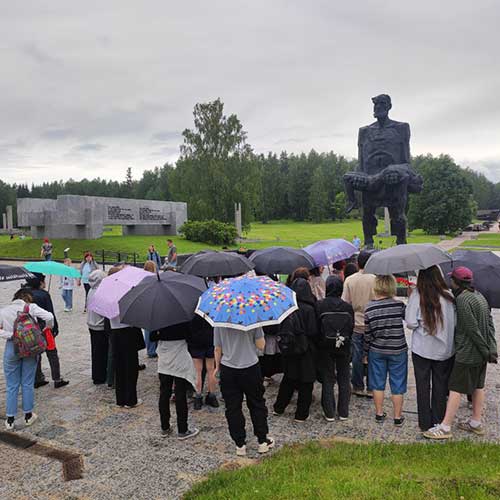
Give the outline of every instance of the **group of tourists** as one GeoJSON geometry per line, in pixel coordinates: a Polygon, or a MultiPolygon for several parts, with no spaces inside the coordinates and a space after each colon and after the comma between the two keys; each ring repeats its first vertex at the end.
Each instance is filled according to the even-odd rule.
{"type": "MultiPolygon", "coordinates": [[[[142,367],[137,352],[147,347],[148,357],[157,359],[159,378],[159,405],[161,436],[172,434],[170,402],[175,401],[178,438],[182,440],[196,436],[200,430],[188,426],[188,398],[192,398],[195,412],[204,406],[219,407],[217,395],[219,383],[230,435],[236,446],[236,455],[245,456],[247,439],[242,404],[246,401],[260,453],[267,453],[275,444],[269,433],[265,386],[277,382],[273,377],[282,373],[276,400],[272,403],[273,415],[282,417],[297,392],[294,422],[304,424],[309,418],[315,382],[321,384],[321,408],[326,422],[348,420],[351,395],[374,400],[374,421],[382,423],[388,420],[383,401],[388,378],[390,387],[393,426],[404,426],[403,409],[408,377],[408,349],[404,325],[411,331],[411,353],[415,376],[419,427],[425,437],[431,439],[448,439],[462,396],[468,395],[472,404],[472,416],[458,425],[461,429],[480,435],[485,433],[482,420],[487,363],[496,363],[497,352],[493,322],[487,300],[474,289],[474,276],[468,268],[458,266],[451,275],[451,290],[447,287],[440,268],[435,266],[419,271],[415,286],[410,287],[408,303],[396,298],[396,281],[393,275],[372,275],[363,271],[371,254],[362,250],[354,261],[336,263],[327,270],[299,268],[288,277],[287,284],[296,294],[298,309],[280,324],[242,331],[227,327],[213,327],[197,314],[191,322],[178,324],[149,332],[121,322],[119,317],[108,319],[89,309],[86,317],[90,336],[93,384],[106,384],[115,390],[117,407],[132,409],[144,403],[137,395],[138,372],[142,367]]],[[[14,296],[12,303],[0,311],[0,336],[6,340],[4,367],[7,389],[7,429],[14,430],[19,388],[22,388],[22,403],[25,425],[34,423],[34,388],[47,383],[41,371],[40,356],[20,358],[15,352],[12,336],[20,316],[37,321],[42,329],[49,328],[55,337],[59,331],[44,275],[34,274],[14,296]]],[[[115,265],[107,273],[98,269],[90,253],[86,253],[80,267],[86,300],[91,300],[103,279],[123,269],[124,264],[115,265]]],[[[46,350],[55,389],[69,383],[61,377],[57,349],[46,350]]],[[[156,274],[163,263],[152,245],[143,269],[156,274]]],[[[72,308],[68,293],[71,283],[65,279],[60,281],[67,311],[72,308]]],[[[167,263],[175,267],[177,252],[172,242],[167,263]]]]}

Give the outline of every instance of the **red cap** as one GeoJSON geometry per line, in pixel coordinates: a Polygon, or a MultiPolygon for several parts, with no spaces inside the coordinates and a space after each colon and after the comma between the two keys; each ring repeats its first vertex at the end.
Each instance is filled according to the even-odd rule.
{"type": "Polygon", "coordinates": [[[47,243],[49,242],[49,239],[48,238],[44,238],[44,242],[47,243]]]}
{"type": "Polygon", "coordinates": [[[460,266],[453,270],[451,274],[452,277],[458,280],[463,281],[472,281],[473,279],[473,273],[469,268],[462,266],[460,266]]]}

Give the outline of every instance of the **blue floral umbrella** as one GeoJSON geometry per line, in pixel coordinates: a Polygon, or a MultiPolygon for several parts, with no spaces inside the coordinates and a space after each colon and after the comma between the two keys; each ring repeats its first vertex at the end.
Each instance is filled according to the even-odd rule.
{"type": "Polygon", "coordinates": [[[298,309],[295,292],[279,282],[274,281],[266,276],[253,277],[243,276],[224,280],[205,291],[200,298],[195,312],[209,322],[212,326],[227,327],[245,331],[258,327],[279,324],[289,315],[298,309]]]}

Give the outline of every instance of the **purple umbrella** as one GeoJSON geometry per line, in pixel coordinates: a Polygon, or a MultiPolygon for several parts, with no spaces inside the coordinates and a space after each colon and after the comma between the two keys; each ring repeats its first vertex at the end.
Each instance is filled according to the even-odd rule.
{"type": "Polygon", "coordinates": [[[130,290],[139,283],[146,277],[151,276],[151,273],[135,267],[127,266],[122,270],[103,279],[89,303],[87,308],[109,319],[119,316],[119,300],[130,290]]]}
{"type": "Polygon", "coordinates": [[[336,262],[350,258],[353,255],[358,251],[354,245],[343,239],[330,239],[316,242],[304,248],[307,253],[312,256],[317,266],[322,266],[332,264],[336,262]]]}

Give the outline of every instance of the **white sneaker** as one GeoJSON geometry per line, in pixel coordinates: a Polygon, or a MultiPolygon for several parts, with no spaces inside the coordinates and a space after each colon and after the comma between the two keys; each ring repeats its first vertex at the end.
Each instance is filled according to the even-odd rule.
{"type": "Polygon", "coordinates": [[[64,310],[64,312],[68,312],[71,310],[69,308],[65,307],[64,310]]]}
{"type": "Polygon", "coordinates": [[[346,417],[339,416],[338,419],[339,417],[339,421],[348,421],[348,419],[350,418],[346,417]]]}
{"type": "Polygon", "coordinates": [[[328,416],[324,415],[324,419],[328,422],[333,422],[335,421],[335,417],[329,418],[331,417],[326,417],[328,416]]]}
{"type": "Polygon", "coordinates": [[[237,446],[236,449],[236,455],[239,456],[246,456],[246,445],[244,445],[240,447],[237,446]]]}
{"type": "Polygon", "coordinates": [[[26,427],[28,427],[30,426],[37,420],[38,416],[36,413],[32,412],[32,414],[30,418],[29,419],[25,419],[25,423],[26,427]]]}
{"type": "Polygon", "coordinates": [[[143,400],[139,398],[138,399],[136,404],[132,406],[126,405],[124,405],[124,408],[129,409],[135,408],[142,405],[143,404],[143,400]]]}
{"type": "Polygon", "coordinates": [[[275,443],[274,439],[269,437],[268,437],[264,443],[259,443],[258,448],[258,453],[262,453],[260,454],[266,453],[271,449],[274,447],[275,443]]]}
{"type": "Polygon", "coordinates": [[[13,431],[15,428],[14,420],[12,423],[9,423],[6,418],[5,422],[5,426],[8,431],[13,431]]]}

